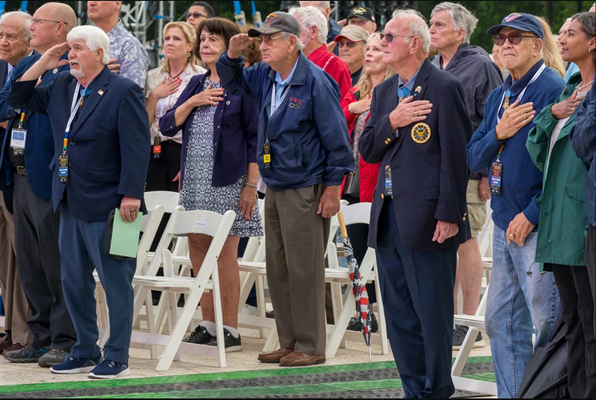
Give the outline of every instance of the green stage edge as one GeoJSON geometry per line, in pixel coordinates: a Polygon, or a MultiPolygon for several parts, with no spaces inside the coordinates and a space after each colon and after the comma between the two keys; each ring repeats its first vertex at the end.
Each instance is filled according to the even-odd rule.
{"type": "MultiPolygon", "coordinates": [[[[331,373],[395,368],[395,362],[376,362],[355,364],[298,368],[279,369],[214,373],[189,375],[163,376],[156,376],[144,378],[120,379],[101,381],[60,382],[6,386],[0,386],[0,393],[4,394],[13,393],[21,393],[78,389],[83,389],[153,385],[229,380],[274,377],[323,373],[331,373]]],[[[397,380],[389,381],[356,382],[350,383],[313,385],[275,388],[278,395],[281,391],[289,389],[298,390],[295,393],[306,393],[299,390],[314,390],[307,393],[322,392],[331,392],[341,390],[367,390],[367,385],[373,384],[375,389],[385,388],[378,382],[392,382],[388,388],[401,388],[401,381],[397,380]],[[364,388],[354,389],[348,388],[355,384],[363,385],[364,388]]],[[[269,388],[247,388],[243,389],[226,389],[212,391],[219,392],[228,391],[226,396],[233,396],[232,391],[241,390],[243,394],[248,395],[247,390],[255,391],[251,396],[265,395],[270,393],[256,394],[255,392],[269,388]]],[[[485,363],[492,362],[492,357],[470,357],[467,363],[485,363]]],[[[479,380],[494,381],[494,374],[476,374],[468,377],[479,380]]],[[[196,391],[207,395],[214,395],[211,390],[196,391]]],[[[182,397],[174,392],[167,392],[172,397],[182,397]]],[[[155,397],[164,397],[165,393],[155,394],[155,397]]],[[[143,393],[141,397],[148,397],[149,393],[143,393]]],[[[121,397],[130,397],[135,395],[129,394],[121,397]]]]}

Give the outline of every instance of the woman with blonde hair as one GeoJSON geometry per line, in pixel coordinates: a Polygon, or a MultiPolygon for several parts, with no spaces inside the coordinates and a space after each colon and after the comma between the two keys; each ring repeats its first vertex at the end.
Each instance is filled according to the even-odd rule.
{"type": "Polygon", "coordinates": [[[164,28],[163,32],[164,42],[162,51],[165,57],[165,61],[162,66],[148,72],[145,91],[146,99],[146,108],[148,113],[151,130],[151,141],[152,147],[150,164],[146,184],[146,191],[171,191],[176,192],[180,189],[178,183],[179,179],[182,138],[182,130],[172,137],[163,136],[159,129],[159,119],[172,108],[188,84],[191,78],[196,75],[205,73],[204,69],[199,66],[199,60],[193,50],[196,45],[197,37],[195,30],[191,25],[185,22],[170,22],[164,28]]]}
{"type": "MultiPolygon", "coordinates": [[[[356,171],[348,176],[342,187],[342,197],[352,204],[362,202],[372,202],[374,192],[379,171],[379,164],[369,164],[363,161],[358,148],[359,139],[363,132],[370,114],[371,99],[374,88],[395,74],[394,70],[383,63],[384,52],[380,44],[380,33],[373,33],[369,38],[366,45],[365,64],[363,72],[356,86],[349,90],[341,102],[349,129],[356,165],[356,171]]],[[[352,243],[356,260],[361,264],[367,249],[368,225],[357,224],[348,226],[348,234],[352,243]]],[[[376,292],[373,284],[367,284],[367,289],[371,305],[376,302],[376,292]]],[[[360,331],[360,324],[358,318],[352,318],[348,326],[348,330],[360,331]]],[[[371,314],[371,323],[373,332],[377,331],[378,327],[375,315],[371,314]]]]}
{"type": "Polygon", "coordinates": [[[543,59],[545,64],[558,74],[561,78],[565,78],[566,72],[565,65],[559,51],[559,44],[556,37],[552,32],[550,25],[543,17],[535,16],[541,24],[544,32],[543,49],[543,59]]]}

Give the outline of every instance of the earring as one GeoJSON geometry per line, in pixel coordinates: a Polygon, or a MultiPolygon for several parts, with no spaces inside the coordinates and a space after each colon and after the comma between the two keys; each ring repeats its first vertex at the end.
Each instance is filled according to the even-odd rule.
{"type": "Polygon", "coordinates": [[[191,52],[188,52],[186,56],[188,57],[186,58],[191,58],[192,54],[191,52]]]}

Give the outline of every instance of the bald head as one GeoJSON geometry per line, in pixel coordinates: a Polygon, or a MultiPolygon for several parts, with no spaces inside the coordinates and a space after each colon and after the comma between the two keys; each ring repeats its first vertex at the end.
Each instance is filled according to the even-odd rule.
{"type": "Polygon", "coordinates": [[[34,49],[43,54],[47,50],[55,45],[66,42],[66,38],[68,34],[77,24],[77,19],[74,10],[68,5],[61,3],[52,2],[45,4],[38,8],[33,16],[33,21],[30,28],[32,36],[31,43],[34,49]]]}
{"type": "Polygon", "coordinates": [[[591,12],[596,12],[596,4],[595,2],[589,10],[591,12]]]}

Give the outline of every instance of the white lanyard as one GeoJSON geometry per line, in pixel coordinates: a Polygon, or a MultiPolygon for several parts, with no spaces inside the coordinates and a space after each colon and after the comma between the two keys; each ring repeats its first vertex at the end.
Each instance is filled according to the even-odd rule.
{"type": "Polygon", "coordinates": [[[80,83],[78,81],[74,92],[73,101],[71,107],[71,114],[66,127],[65,132],[68,134],[70,131],[71,125],[78,110],[80,105],[80,103],[78,100],[78,96],[80,87],[80,83]]]}
{"type": "Polygon", "coordinates": [[[271,115],[273,115],[277,110],[287,95],[289,91],[290,85],[284,87],[282,96],[281,97],[278,102],[275,101],[276,97],[277,85],[278,84],[274,82],[272,91],[271,110],[271,115]]]}
{"type": "MultiPolygon", "coordinates": [[[[517,99],[520,103],[521,105],[521,102],[524,96],[526,91],[530,85],[536,81],[545,69],[547,64],[543,64],[541,67],[533,77],[526,87],[525,87],[519,95],[517,99]]],[[[501,118],[499,115],[500,111],[502,107],[506,96],[506,92],[503,94],[501,102],[497,112],[497,123],[500,123],[501,118]]]]}

